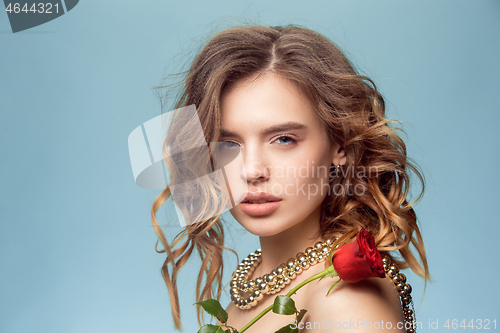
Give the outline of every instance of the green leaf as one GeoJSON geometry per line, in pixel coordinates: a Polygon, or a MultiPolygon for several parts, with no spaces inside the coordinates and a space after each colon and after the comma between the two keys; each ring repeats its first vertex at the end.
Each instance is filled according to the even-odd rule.
{"type": "Polygon", "coordinates": [[[201,302],[194,303],[201,306],[206,312],[212,316],[214,316],[222,323],[226,323],[228,318],[228,314],[227,313],[222,307],[218,301],[213,299],[208,299],[201,302]]]}
{"type": "Polygon", "coordinates": [[[332,285],[328,291],[326,296],[328,296],[331,291],[341,280],[340,278],[339,280],[338,280],[334,283],[332,285]]]}
{"type": "Polygon", "coordinates": [[[286,315],[292,315],[296,313],[297,311],[294,301],[290,297],[282,295],[280,295],[275,298],[272,310],[274,313],[286,315]]]}
{"type": "Polygon", "coordinates": [[[295,325],[290,324],[283,327],[276,331],[274,332],[277,333],[297,333],[299,332],[298,327],[294,328],[291,326],[297,326],[295,325]]]}
{"type": "Polygon", "coordinates": [[[227,330],[223,330],[221,326],[211,325],[212,324],[207,324],[203,326],[198,330],[198,333],[223,333],[228,332],[227,330]]]}
{"type": "Polygon", "coordinates": [[[301,321],[303,317],[307,311],[306,309],[301,309],[296,318],[296,322],[298,323],[301,322],[301,321]]]}

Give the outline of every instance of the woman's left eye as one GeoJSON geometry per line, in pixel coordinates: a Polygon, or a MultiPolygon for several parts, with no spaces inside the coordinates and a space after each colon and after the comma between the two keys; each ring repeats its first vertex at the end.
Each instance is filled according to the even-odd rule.
{"type": "Polygon", "coordinates": [[[280,145],[284,145],[285,146],[293,144],[297,141],[296,140],[289,136],[281,136],[274,141],[278,141],[280,145]]]}

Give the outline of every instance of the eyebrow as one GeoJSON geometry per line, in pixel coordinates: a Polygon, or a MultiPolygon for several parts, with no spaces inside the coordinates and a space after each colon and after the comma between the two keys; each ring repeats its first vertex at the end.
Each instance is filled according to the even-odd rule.
{"type": "MultiPolygon", "coordinates": [[[[260,132],[261,135],[268,135],[273,134],[279,132],[294,130],[299,130],[306,129],[306,126],[300,123],[292,122],[288,122],[286,123],[280,124],[269,127],[265,129],[260,132]]],[[[223,138],[224,137],[238,136],[238,134],[222,129],[221,129],[220,134],[223,138]]]]}

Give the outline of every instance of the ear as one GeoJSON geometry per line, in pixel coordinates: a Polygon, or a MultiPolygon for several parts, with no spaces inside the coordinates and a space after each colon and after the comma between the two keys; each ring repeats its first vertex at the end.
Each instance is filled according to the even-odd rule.
{"type": "Polygon", "coordinates": [[[340,165],[346,165],[346,157],[345,150],[338,144],[333,144],[332,148],[333,150],[333,155],[332,162],[335,166],[340,165]]]}

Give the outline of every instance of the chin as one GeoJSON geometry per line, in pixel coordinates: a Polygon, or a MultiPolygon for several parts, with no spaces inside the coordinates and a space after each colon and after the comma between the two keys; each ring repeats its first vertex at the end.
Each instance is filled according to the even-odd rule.
{"type": "MultiPolygon", "coordinates": [[[[267,217],[256,218],[247,216],[243,218],[239,217],[233,215],[240,225],[245,228],[248,232],[256,236],[263,237],[273,236],[278,234],[282,232],[287,229],[287,226],[284,226],[277,221],[277,219],[269,216],[267,217]]],[[[289,228],[292,225],[288,225],[289,228]]]]}
{"type": "Polygon", "coordinates": [[[276,235],[283,231],[284,230],[277,230],[274,228],[270,228],[255,226],[249,226],[242,224],[241,224],[247,231],[256,236],[261,237],[267,237],[276,235]]]}

